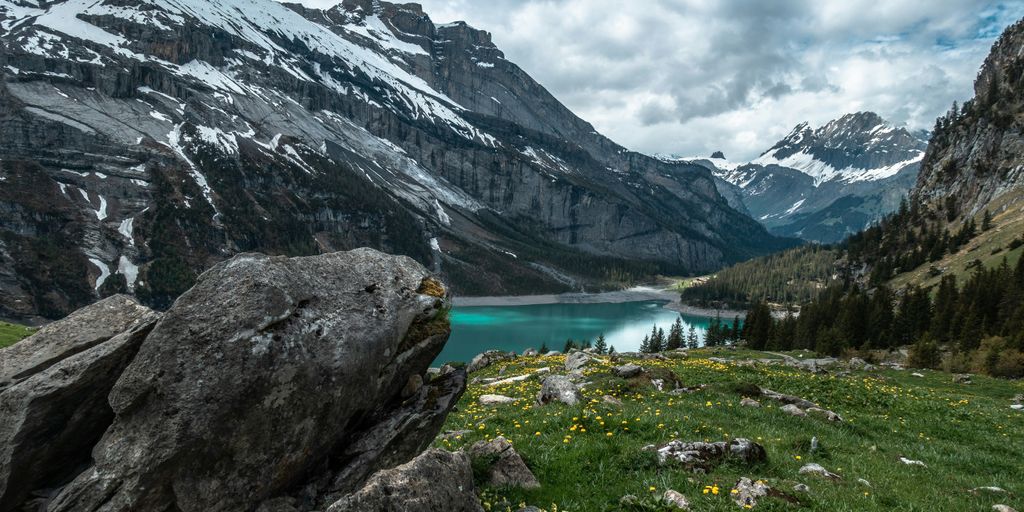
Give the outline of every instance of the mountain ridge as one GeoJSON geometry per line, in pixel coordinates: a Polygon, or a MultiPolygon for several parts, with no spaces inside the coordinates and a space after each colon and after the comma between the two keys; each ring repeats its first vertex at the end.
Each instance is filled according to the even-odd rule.
{"type": "Polygon", "coordinates": [[[369,246],[413,257],[439,272],[463,294],[504,294],[602,287],[657,273],[700,273],[787,245],[726,204],[708,171],[698,166],[670,165],[629,151],[597,133],[501,53],[486,33],[462,23],[435,25],[419,6],[364,0],[347,0],[327,11],[263,0],[131,0],[36,2],[4,0],[0,2],[0,71],[0,134],[4,134],[0,224],[0,287],[6,291],[0,316],[54,318],[110,293],[133,292],[152,306],[166,306],[206,268],[237,252],[254,251],[299,255],[369,246]]]}

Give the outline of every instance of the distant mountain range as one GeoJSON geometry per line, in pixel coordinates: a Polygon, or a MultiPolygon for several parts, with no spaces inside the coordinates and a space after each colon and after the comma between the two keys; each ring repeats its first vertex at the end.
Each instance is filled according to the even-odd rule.
{"type": "Polygon", "coordinates": [[[368,0],[347,0],[326,11],[268,0],[0,0],[0,318],[59,317],[100,297],[119,292],[133,293],[151,306],[166,306],[213,264],[245,250],[298,256],[366,246],[413,257],[441,274],[458,293],[482,295],[553,292],[614,285],[658,273],[697,274],[790,245],[726,203],[707,169],[696,165],[672,165],[618,146],[570,111],[494,46],[488,33],[462,23],[434,24],[418,5],[368,0]]]}
{"type": "Polygon", "coordinates": [[[871,111],[845,115],[816,129],[803,122],[758,158],[748,163],[729,162],[720,151],[709,158],[673,158],[669,160],[701,164],[714,172],[719,190],[735,207],[744,210],[775,234],[828,243],[838,241],[860,230],[895,210],[914,184],[927,146],[928,133],[911,131],[892,125],[871,111]]]}

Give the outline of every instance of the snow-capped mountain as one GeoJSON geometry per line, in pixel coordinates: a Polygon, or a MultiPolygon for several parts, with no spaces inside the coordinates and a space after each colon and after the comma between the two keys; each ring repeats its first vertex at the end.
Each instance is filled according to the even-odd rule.
{"type": "Polygon", "coordinates": [[[694,158],[674,159],[706,166],[719,179],[718,188],[725,198],[738,197],[748,212],[776,234],[821,242],[836,242],[860,230],[896,209],[913,185],[927,146],[928,133],[911,133],[905,128],[895,126],[870,111],[845,115],[816,129],[803,122],[771,148],[750,163],[730,162],[720,152],[711,158],[694,158]]]}
{"type": "Polygon", "coordinates": [[[768,166],[774,165],[798,170],[812,177],[816,185],[829,181],[873,181],[891,177],[910,166],[921,163],[928,138],[913,135],[907,129],[894,126],[873,112],[860,112],[853,114],[848,114],[817,129],[812,129],[807,122],[800,124],[787,136],[751,163],[755,165],[768,166]]]}
{"type": "Polygon", "coordinates": [[[126,290],[155,305],[167,304],[206,268],[240,251],[307,254],[367,246],[411,256],[435,268],[463,294],[490,294],[553,291],[595,285],[606,277],[664,272],[703,272],[786,244],[725,203],[710,173],[700,167],[671,165],[619,147],[573,114],[501,53],[488,34],[462,23],[435,25],[418,5],[368,0],[346,0],[328,11],[265,0],[0,0],[0,317],[58,317],[102,295],[126,290]]]}

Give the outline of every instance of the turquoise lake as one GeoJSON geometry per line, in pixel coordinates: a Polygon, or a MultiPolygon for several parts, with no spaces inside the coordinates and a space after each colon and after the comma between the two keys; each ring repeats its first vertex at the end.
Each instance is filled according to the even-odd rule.
{"type": "MultiPolygon", "coordinates": [[[[691,325],[695,327],[699,338],[703,340],[710,318],[683,315],[664,308],[664,302],[647,301],[643,302],[588,304],[553,304],[518,306],[489,306],[455,307],[450,316],[452,331],[449,341],[436,362],[462,361],[467,362],[483,351],[494,349],[520,353],[527,348],[539,348],[543,342],[552,350],[562,351],[567,339],[592,341],[603,333],[608,343],[620,352],[637,351],[645,335],[656,325],[667,332],[678,316],[682,318],[685,335],[691,325]]],[[[732,319],[723,319],[723,323],[731,323],[732,319]]]]}

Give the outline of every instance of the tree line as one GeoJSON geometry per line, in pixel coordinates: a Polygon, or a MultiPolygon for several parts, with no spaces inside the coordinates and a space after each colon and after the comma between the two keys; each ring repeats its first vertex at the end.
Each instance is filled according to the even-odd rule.
{"type": "Polygon", "coordinates": [[[976,267],[961,287],[953,274],[943,277],[934,292],[915,286],[907,287],[898,295],[882,284],[867,292],[859,283],[832,287],[818,299],[804,306],[798,316],[789,315],[781,319],[773,319],[768,304],[756,304],[746,315],[742,336],[749,348],[761,350],[810,349],[822,354],[837,356],[849,351],[893,348],[910,345],[910,363],[915,367],[944,368],[953,371],[977,371],[999,376],[1024,377],[1024,256],[1013,268],[1005,258],[1000,266],[990,269],[976,267]]]}

